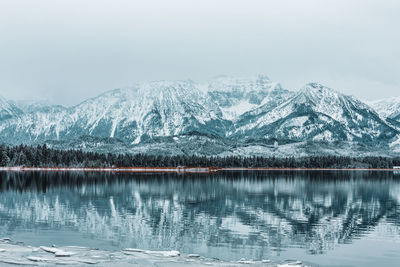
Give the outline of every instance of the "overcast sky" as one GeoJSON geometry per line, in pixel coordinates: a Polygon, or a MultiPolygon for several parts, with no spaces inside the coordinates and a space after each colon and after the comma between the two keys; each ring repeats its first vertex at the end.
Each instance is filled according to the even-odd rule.
{"type": "Polygon", "coordinates": [[[286,88],[296,90],[311,81],[319,82],[343,92],[367,100],[400,95],[400,1],[396,0],[242,0],[162,0],[158,1],[116,0],[103,1],[99,0],[0,0],[0,95],[13,99],[47,99],[54,103],[69,105],[76,104],[84,99],[114,88],[127,86],[138,81],[181,79],[203,81],[218,75],[245,76],[262,73],[279,82],[286,88]]]}

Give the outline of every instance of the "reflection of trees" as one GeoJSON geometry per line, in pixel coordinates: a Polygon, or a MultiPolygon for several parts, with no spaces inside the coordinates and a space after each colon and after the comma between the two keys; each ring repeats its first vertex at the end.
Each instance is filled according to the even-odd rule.
{"type": "Polygon", "coordinates": [[[392,226],[400,229],[399,201],[390,193],[393,188],[400,188],[399,183],[393,180],[390,173],[320,172],[280,172],[276,173],[219,173],[213,176],[201,175],[179,176],[175,175],[79,174],[57,173],[2,173],[0,183],[0,215],[1,223],[7,231],[20,227],[32,228],[39,227],[61,228],[67,226],[92,235],[107,239],[118,239],[122,246],[153,247],[162,246],[166,247],[181,246],[193,238],[199,243],[205,243],[212,247],[221,245],[240,248],[244,245],[253,247],[279,249],[294,245],[306,248],[311,253],[322,253],[340,243],[347,243],[372,230],[385,218],[392,226]]]}

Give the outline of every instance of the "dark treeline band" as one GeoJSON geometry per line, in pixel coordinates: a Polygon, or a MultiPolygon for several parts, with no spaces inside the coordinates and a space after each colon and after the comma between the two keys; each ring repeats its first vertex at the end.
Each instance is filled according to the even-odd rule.
{"type": "Polygon", "coordinates": [[[169,167],[186,166],[195,167],[199,166],[206,167],[241,167],[302,168],[393,168],[393,166],[400,166],[400,158],[380,157],[352,157],[327,155],[299,157],[285,157],[239,156],[214,156],[210,157],[204,156],[191,156],[179,155],[173,156],[138,154],[122,154],[89,152],[85,152],[81,150],[60,150],[52,149],[45,145],[31,146],[24,145],[14,146],[0,145],[0,166],[53,167],[169,167]]]}

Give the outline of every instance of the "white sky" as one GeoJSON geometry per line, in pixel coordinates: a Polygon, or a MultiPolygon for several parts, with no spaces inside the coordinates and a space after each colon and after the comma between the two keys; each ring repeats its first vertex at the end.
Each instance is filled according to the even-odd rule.
{"type": "Polygon", "coordinates": [[[246,76],[262,73],[289,89],[296,90],[308,82],[315,81],[366,100],[400,95],[400,0],[258,0],[229,1],[223,0],[111,0],[107,1],[95,0],[0,0],[0,95],[13,99],[48,99],[55,103],[71,105],[108,90],[129,85],[139,81],[170,79],[191,79],[197,81],[208,80],[217,75],[246,76]]]}

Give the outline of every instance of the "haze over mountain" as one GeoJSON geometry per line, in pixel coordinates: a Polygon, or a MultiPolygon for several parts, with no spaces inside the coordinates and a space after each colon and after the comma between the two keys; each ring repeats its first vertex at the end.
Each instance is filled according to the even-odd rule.
{"type": "Polygon", "coordinates": [[[280,84],[272,81],[265,75],[245,78],[219,77],[206,83],[197,83],[191,80],[181,81],[159,81],[139,83],[131,87],[112,90],[72,107],[45,105],[44,103],[24,105],[0,98],[0,142],[11,144],[38,144],[45,143],[58,148],[81,148],[87,150],[123,152],[142,152],[160,154],[189,154],[222,155],[237,154],[250,155],[295,155],[339,153],[343,154],[354,153],[369,154],[384,153],[388,155],[400,152],[400,102],[395,99],[375,102],[368,105],[353,97],[346,95],[317,83],[309,83],[296,92],[284,89],[280,84]],[[272,146],[277,140],[279,147],[272,146]]]}

